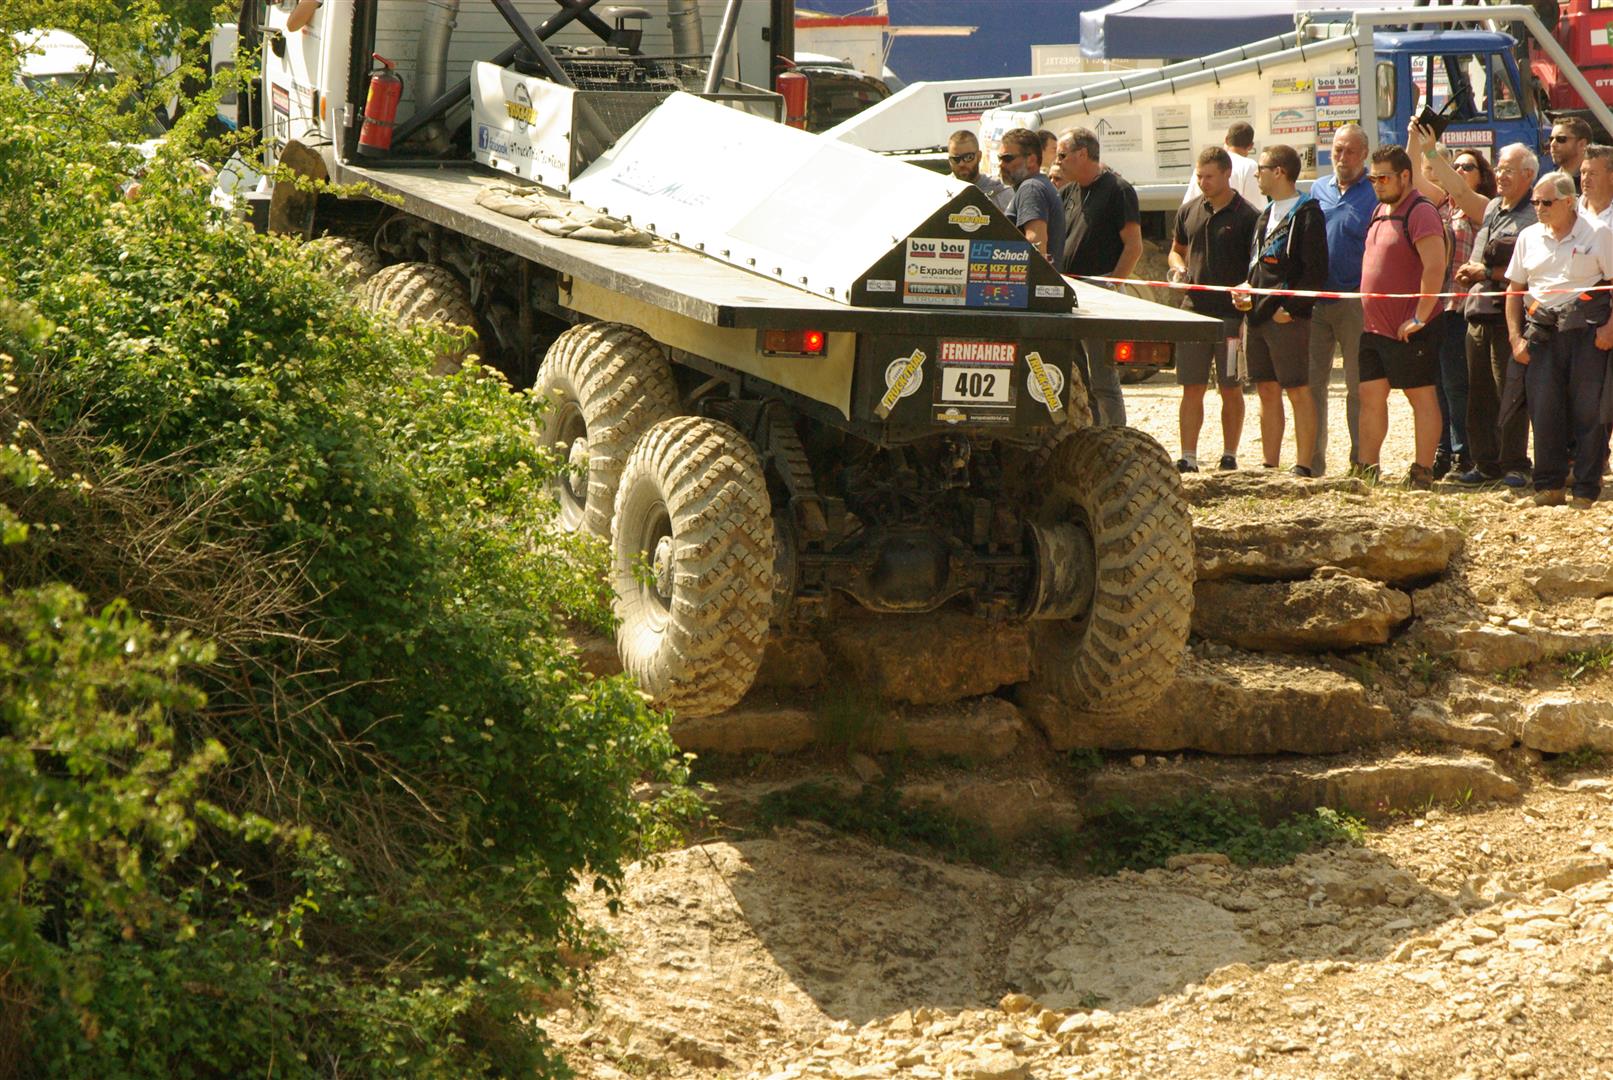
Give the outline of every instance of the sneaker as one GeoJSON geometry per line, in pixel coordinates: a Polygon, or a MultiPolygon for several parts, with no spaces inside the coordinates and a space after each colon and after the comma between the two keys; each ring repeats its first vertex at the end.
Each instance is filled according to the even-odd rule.
{"type": "Polygon", "coordinates": [[[1500,481],[1508,487],[1516,489],[1527,487],[1529,483],[1529,477],[1526,472],[1519,470],[1511,470],[1504,474],[1500,481]]]}
{"type": "Polygon", "coordinates": [[[1308,467],[1299,465],[1294,465],[1290,471],[1291,475],[1300,478],[1313,478],[1312,470],[1308,467]]]}
{"type": "Polygon", "coordinates": [[[1436,478],[1435,468],[1427,467],[1414,463],[1410,467],[1406,481],[1406,485],[1410,490],[1431,491],[1433,482],[1436,478]]]}
{"type": "Polygon", "coordinates": [[[1458,473],[1452,477],[1454,482],[1466,486],[1481,486],[1495,482],[1497,478],[1486,476],[1477,466],[1458,473]]]}
{"type": "Polygon", "coordinates": [[[1232,471],[1237,470],[1238,466],[1236,459],[1232,454],[1224,454],[1220,460],[1218,468],[1222,471],[1232,471]]]}
{"type": "Polygon", "coordinates": [[[1176,460],[1176,468],[1179,473],[1196,473],[1200,471],[1197,465],[1184,458],[1176,460]]]}
{"type": "Polygon", "coordinates": [[[1566,489],[1562,488],[1537,490],[1533,496],[1533,504],[1540,507],[1563,506],[1567,500],[1566,489]]]}
{"type": "Polygon", "coordinates": [[[1575,496],[1569,501],[1572,508],[1576,510],[1589,510],[1593,508],[1596,501],[1594,498],[1579,496],[1575,496]]]}
{"type": "Polygon", "coordinates": [[[1452,471],[1453,463],[1452,455],[1447,451],[1437,451],[1432,466],[1432,480],[1442,480],[1452,471]]]}

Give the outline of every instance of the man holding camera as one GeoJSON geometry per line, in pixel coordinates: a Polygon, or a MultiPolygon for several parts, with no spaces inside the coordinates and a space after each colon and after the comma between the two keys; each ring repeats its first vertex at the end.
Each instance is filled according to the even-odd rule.
{"type": "Polygon", "coordinates": [[[1517,142],[1502,149],[1494,166],[1498,192],[1487,208],[1480,231],[1475,238],[1471,260],[1456,269],[1455,283],[1470,290],[1466,302],[1468,376],[1468,439],[1473,468],[1453,478],[1463,485],[1481,485],[1499,480],[1516,489],[1528,484],[1528,419],[1521,410],[1500,424],[1500,408],[1509,355],[1503,299],[1505,277],[1518,235],[1537,220],[1530,198],[1538,167],[1537,155],[1517,142]]]}
{"type": "Polygon", "coordinates": [[[1606,351],[1613,348],[1613,306],[1606,291],[1583,291],[1613,279],[1613,232],[1579,213],[1573,179],[1561,172],[1552,172],[1534,186],[1532,202],[1539,220],[1521,231],[1506,273],[1511,291],[1506,300],[1506,318],[1512,357],[1524,367],[1525,388],[1535,441],[1534,502],[1537,506],[1562,506],[1568,499],[1570,439],[1576,451],[1572,466],[1572,506],[1589,510],[1599,496],[1607,443],[1607,428],[1601,418],[1601,400],[1607,365],[1606,351]]]}

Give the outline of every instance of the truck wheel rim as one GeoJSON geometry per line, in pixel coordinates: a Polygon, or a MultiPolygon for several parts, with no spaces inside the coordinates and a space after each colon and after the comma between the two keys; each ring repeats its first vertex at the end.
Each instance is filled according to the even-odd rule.
{"type": "Polygon", "coordinates": [[[575,402],[567,401],[555,406],[558,413],[556,420],[557,434],[555,445],[566,455],[558,485],[558,494],[565,507],[579,517],[586,507],[589,485],[589,446],[585,421],[575,402]]]}
{"type": "Polygon", "coordinates": [[[643,523],[629,550],[633,551],[641,565],[638,575],[638,589],[642,602],[640,606],[646,621],[652,629],[658,632],[664,628],[670,620],[675,571],[675,546],[669,512],[665,504],[658,501],[644,514],[643,523]]]}

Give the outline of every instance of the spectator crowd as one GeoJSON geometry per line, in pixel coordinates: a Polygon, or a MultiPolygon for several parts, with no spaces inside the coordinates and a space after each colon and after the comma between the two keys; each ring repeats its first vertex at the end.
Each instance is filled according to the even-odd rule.
{"type": "MultiPolygon", "coordinates": [[[[1450,151],[1414,121],[1404,145],[1373,150],[1358,124],[1338,129],[1331,144],[1331,170],[1303,193],[1297,187],[1302,165],[1297,149],[1276,143],[1255,154],[1253,127],[1234,123],[1221,146],[1203,149],[1174,224],[1168,258],[1170,282],[1213,287],[1185,292],[1185,306],[1223,324],[1214,344],[1178,346],[1180,472],[1197,472],[1208,387],[1217,389],[1222,442],[1219,469],[1237,469],[1245,417],[1244,385],[1253,382],[1260,403],[1259,440],[1263,467],[1278,470],[1291,413],[1295,476],[1312,478],[1328,471],[1329,389],[1337,360],[1342,360],[1350,473],[1377,482],[1394,391],[1410,404],[1414,452],[1404,482],[1421,490],[1446,477],[1464,486],[1505,485],[1543,505],[1591,506],[1599,496],[1613,418],[1613,329],[1607,285],[1613,282],[1613,147],[1594,145],[1584,121],[1565,118],[1550,133],[1551,172],[1522,144],[1507,145],[1492,162],[1479,150],[1450,151]],[[1354,293],[1337,299],[1290,295],[1290,291],[1354,293]]],[[[954,177],[977,185],[1063,273],[1076,277],[1129,279],[1144,252],[1137,193],[1102,160],[1098,134],[1079,126],[1061,134],[1015,129],[1001,138],[997,179],[985,172],[978,140],[968,131],[954,133],[947,152],[954,177]]],[[[1091,392],[1095,423],[1125,424],[1125,405],[1109,343],[1088,343],[1076,360],[1091,392]]]]}

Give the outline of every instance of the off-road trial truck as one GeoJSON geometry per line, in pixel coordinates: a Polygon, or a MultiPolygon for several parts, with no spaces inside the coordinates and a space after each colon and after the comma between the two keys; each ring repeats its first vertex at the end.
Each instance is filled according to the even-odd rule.
{"type": "MultiPolygon", "coordinates": [[[[279,171],[266,213],[271,226],[342,247],[375,310],[473,327],[472,351],[517,387],[534,386],[554,399],[539,436],[570,464],[553,484],[563,524],[608,539],[623,667],[658,701],[694,716],[729,708],[751,687],[772,627],[801,631],[854,607],[909,616],[948,607],[994,620],[1033,620],[1036,664],[1076,709],[1114,713],[1147,704],[1169,685],[1188,633],[1194,576],[1191,528],[1175,469],[1158,443],[1134,429],[1091,427],[1077,341],[1125,341],[1165,357],[1175,342],[1214,340],[1220,323],[1095,288],[1075,292],[976,187],[782,124],[786,96],[772,92],[791,50],[792,0],[676,0],[594,13],[596,0],[247,0],[240,18],[241,49],[263,63],[242,115],[279,171]],[[395,128],[367,100],[379,53],[404,77],[395,128]],[[311,195],[289,172],[368,187],[384,198],[311,195]]],[[[375,101],[398,89],[382,74],[375,101]]]]}

